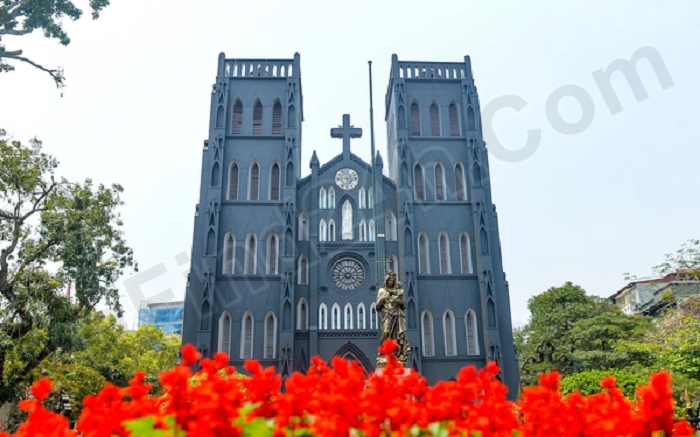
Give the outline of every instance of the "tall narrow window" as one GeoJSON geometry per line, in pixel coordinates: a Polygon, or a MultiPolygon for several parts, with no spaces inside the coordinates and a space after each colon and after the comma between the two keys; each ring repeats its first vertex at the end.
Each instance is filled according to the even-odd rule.
{"type": "Polygon", "coordinates": [[[354,329],[353,326],[353,314],[352,305],[349,303],[347,303],[344,310],[344,329],[348,330],[349,329],[354,329]]]}
{"type": "Polygon", "coordinates": [[[482,173],[481,168],[479,164],[475,162],[473,166],[473,177],[474,187],[478,187],[482,186],[482,173]]]}
{"type": "Polygon", "coordinates": [[[229,169],[229,181],[228,200],[238,200],[239,171],[238,163],[232,162],[229,169]]]}
{"type": "Polygon", "coordinates": [[[359,209],[365,209],[366,207],[366,193],[364,187],[360,188],[358,195],[359,197],[359,209]]]}
{"type": "Polygon", "coordinates": [[[359,235],[360,241],[367,241],[366,230],[366,224],[364,220],[364,219],[360,221],[359,230],[359,235]]]}
{"type": "Polygon", "coordinates": [[[330,210],[335,208],[335,191],[333,187],[330,187],[328,191],[328,202],[327,206],[330,210]]]}
{"type": "Polygon", "coordinates": [[[368,240],[371,241],[375,241],[375,229],[374,220],[372,219],[370,219],[368,225],[368,240]]]}
{"type": "Polygon", "coordinates": [[[456,200],[461,201],[466,200],[466,187],[465,182],[464,171],[463,167],[461,163],[457,163],[455,166],[455,194],[456,200]]]}
{"type": "Polygon", "coordinates": [[[391,254],[389,257],[388,264],[388,269],[393,272],[398,272],[398,262],[395,256],[396,255],[391,254]]]}
{"type": "Polygon", "coordinates": [[[410,115],[411,121],[410,119],[411,135],[414,136],[420,136],[421,129],[420,128],[420,110],[417,102],[412,102],[410,110],[410,115]]]}
{"type": "Polygon", "coordinates": [[[328,329],[328,325],[327,321],[328,317],[327,313],[328,313],[327,307],[325,303],[322,303],[319,307],[319,322],[318,320],[320,330],[326,330],[328,329]]]}
{"type": "Polygon", "coordinates": [[[252,134],[257,135],[262,134],[263,107],[260,100],[255,100],[253,107],[253,115],[252,134]]]}
{"type": "Polygon", "coordinates": [[[215,162],[212,168],[210,186],[212,187],[216,187],[220,186],[220,172],[221,174],[219,163],[215,162]]]}
{"type": "Polygon", "coordinates": [[[471,245],[469,235],[465,232],[463,232],[460,237],[460,250],[461,272],[463,274],[472,274],[473,272],[472,262],[471,255],[471,245]]]}
{"type": "Polygon", "coordinates": [[[342,240],[353,240],[353,219],[352,217],[353,213],[352,209],[352,205],[348,199],[343,203],[342,210],[342,240]]]}
{"type": "Polygon", "coordinates": [[[386,241],[396,241],[398,232],[397,231],[397,226],[396,219],[393,212],[388,212],[385,216],[385,237],[386,241]]]}
{"type": "Polygon", "coordinates": [[[280,169],[279,164],[275,162],[272,166],[270,172],[270,201],[280,201],[280,169]]]}
{"type": "Polygon", "coordinates": [[[242,128],[243,108],[242,104],[240,100],[236,99],[233,106],[232,117],[232,134],[242,134],[242,128]]]}
{"type": "Polygon", "coordinates": [[[327,194],[325,188],[322,187],[319,192],[319,209],[324,209],[326,208],[327,200],[327,194]]]}
{"type": "Polygon", "coordinates": [[[218,352],[225,352],[226,354],[230,354],[231,324],[231,318],[228,312],[225,311],[222,315],[220,319],[219,326],[219,345],[218,352]]]}
{"type": "Polygon", "coordinates": [[[299,241],[309,241],[309,220],[308,216],[306,212],[301,212],[299,219],[299,241]]]}
{"type": "Polygon", "coordinates": [[[335,223],[333,219],[330,219],[328,223],[328,241],[336,241],[336,234],[335,236],[336,228],[335,223]]]}
{"type": "Polygon", "coordinates": [[[440,121],[440,113],[438,105],[434,102],[430,107],[431,134],[433,136],[441,136],[440,121]]]}
{"type": "Polygon", "coordinates": [[[279,101],[280,100],[276,100],[273,106],[272,121],[272,134],[274,135],[282,133],[282,107],[279,101]]]}
{"type": "Polygon", "coordinates": [[[373,190],[371,186],[368,190],[368,208],[372,209],[374,204],[374,201],[373,190]]]}
{"type": "Polygon", "coordinates": [[[253,342],[254,328],[253,317],[250,311],[247,311],[244,315],[242,322],[241,336],[240,347],[240,359],[253,359],[253,342]]]}
{"type": "Polygon", "coordinates": [[[265,330],[264,349],[265,351],[264,358],[269,359],[274,359],[276,350],[276,324],[277,320],[273,312],[269,311],[266,316],[265,321],[265,330]]]}
{"type": "Polygon", "coordinates": [[[404,106],[400,105],[397,112],[398,126],[399,129],[404,129],[406,126],[406,122],[405,118],[406,118],[404,106]]]}
{"type": "Polygon", "coordinates": [[[418,239],[419,261],[419,273],[424,274],[429,273],[429,265],[430,267],[429,258],[428,239],[425,233],[421,232],[418,239]]]}
{"type": "Polygon", "coordinates": [[[425,189],[423,169],[422,165],[420,163],[416,163],[414,167],[414,191],[416,200],[425,200],[425,189]]]}
{"type": "Polygon", "coordinates": [[[308,330],[308,306],[306,301],[303,297],[299,302],[298,306],[297,319],[297,329],[302,330],[308,330]]]}
{"type": "Polygon", "coordinates": [[[422,337],[423,355],[427,357],[434,356],[435,353],[434,348],[433,323],[433,318],[431,313],[426,309],[423,313],[421,320],[422,330],[422,337]]]}
{"type": "Polygon", "coordinates": [[[489,253],[488,240],[488,238],[486,230],[482,227],[480,231],[480,238],[481,254],[486,255],[489,253]]]}
{"type": "Polygon", "coordinates": [[[277,235],[273,231],[268,237],[267,246],[267,274],[272,275],[278,274],[278,247],[279,247],[277,235]]]}
{"type": "Polygon", "coordinates": [[[327,239],[327,230],[326,223],[324,219],[321,219],[319,223],[319,241],[323,242],[328,240],[327,239]]]}
{"type": "Polygon", "coordinates": [[[434,171],[435,187],[435,196],[436,200],[441,201],[445,200],[445,179],[444,175],[445,173],[442,164],[438,162],[435,165],[434,171]]]}
{"type": "Polygon", "coordinates": [[[465,315],[466,332],[467,344],[467,355],[479,355],[478,340],[478,327],[476,317],[474,311],[470,308],[465,315]]]}
{"type": "Polygon", "coordinates": [[[250,166],[249,195],[249,200],[259,200],[259,190],[260,170],[259,165],[255,162],[250,166]]]}
{"type": "Polygon", "coordinates": [[[373,302],[370,307],[370,329],[377,329],[378,327],[378,317],[376,307],[376,303],[373,302]]]}
{"type": "Polygon", "coordinates": [[[209,302],[205,300],[202,305],[202,309],[201,324],[200,326],[201,330],[206,331],[210,329],[209,323],[210,317],[210,307],[209,302]]]}
{"type": "Polygon", "coordinates": [[[225,235],[224,246],[223,269],[222,267],[223,274],[233,274],[235,269],[234,265],[235,251],[235,239],[234,235],[230,231],[225,235]]]}
{"type": "Polygon", "coordinates": [[[216,128],[223,128],[224,126],[224,110],[223,106],[219,105],[217,109],[216,122],[216,128]]]}
{"type": "Polygon", "coordinates": [[[305,254],[302,254],[299,259],[298,278],[298,284],[303,285],[308,284],[308,260],[305,254]]]}
{"type": "Polygon", "coordinates": [[[337,330],[341,329],[341,314],[339,304],[335,303],[332,308],[331,323],[331,329],[337,330]]]}
{"type": "Polygon", "coordinates": [[[288,113],[287,128],[291,128],[295,127],[295,119],[296,121],[295,113],[295,109],[294,105],[290,105],[288,108],[288,113]]]}
{"type": "Polygon", "coordinates": [[[471,106],[469,106],[467,111],[467,115],[468,127],[469,130],[474,130],[476,122],[475,121],[475,116],[474,111],[471,106]]]}
{"type": "Polygon", "coordinates": [[[497,327],[496,318],[495,304],[491,298],[489,298],[487,302],[487,306],[488,324],[489,328],[493,328],[497,327]]]}
{"type": "Polygon", "coordinates": [[[446,233],[442,232],[439,237],[438,243],[439,245],[440,269],[440,274],[447,274],[451,273],[450,258],[449,239],[446,233]]]}
{"type": "Polygon", "coordinates": [[[443,317],[443,323],[445,346],[445,356],[453,356],[457,355],[457,348],[455,332],[455,320],[454,315],[451,310],[447,310],[443,317]]]}
{"type": "Polygon", "coordinates": [[[244,270],[245,274],[256,274],[257,244],[257,239],[254,233],[250,233],[247,237],[245,245],[245,257],[244,270]]]}
{"type": "Polygon", "coordinates": [[[407,255],[412,255],[412,234],[410,230],[409,229],[405,229],[404,234],[404,253],[407,255]]]}
{"type": "Polygon", "coordinates": [[[460,136],[461,134],[460,124],[459,117],[459,110],[456,103],[452,102],[449,107],[450,132],[450,136],[460,136]]]}
{"type": "Polygon", "coordinates": [[[357,329],[361,329],[362,330],[366,329],[365,312],[365,307],[363,303],[360,303],[357,308],[357,329]]]}
{"type": "Polygon", "coordinates": [[[286,186],[289,187],[293,187],[294,185],[295,177],[294,166],[293,162],[289,161],[287,165],[286,176],[286,186]]]}

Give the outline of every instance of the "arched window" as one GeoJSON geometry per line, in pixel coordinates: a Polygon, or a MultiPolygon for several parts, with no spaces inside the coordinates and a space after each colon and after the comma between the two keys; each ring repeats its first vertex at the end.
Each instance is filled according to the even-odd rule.
{"type": "Polygon", "coordinates": [[[461,272],[463,274],[473,274],[473,266],[471,256],[471,244],[469,236],[466,232],[462,232],[460,236],[460,250],[461,272]]]}
{"type": "Polygon", "coordinates": [[[361,187],[358,195],[359,197],[359,207],[360,209],[364,209],[368,206],[366,206],[365,197],[365,191],[364,187],[361,187]]]}
{"type": "Polygon", "coordinates": [[[256,270],[257,254],[257,239],[255,234],[251,232],[247,236],[245,244],[245,251],[244,274],[255,274],[257,269],[256,270]]]}
{"type": "Polygon", "coordinates": [[[330,210],[335,208],[335,192],[333,187],[330,187],[328,191],[328,202],[327,206],[330,210]]]}
{"type": "Polygon", "coordinates": [[[327,201],[327,194],[325,188],[321,187],[320,191],[319,192],[319,209],[326,209],[327,201]]]}
{"type": "Polygon", "coordinates": [[[308,306],[305,298],[301,298],[298,304],[297,313],[297,330],[308,330],[308,306]]]}
{"type": "Polygon", "coordinates": [[[446,310],[443,316],[443,321],[445,356],[453,356],[457,355],[457,347],[455,331],[455,320],[454,315],[451,310],[446,310]]]}
{"type": "Polygon", "coordinates": [[[486,230],[482,227],[480,231],[480,238],[481,254],[486,255],[489,253],[488,240],[488,238],[486,230]]]}
{"type": "Polygon", "coordinates": [[[225,237],[224,242],[224,246],[223,269],[222,267],[223,274],[233,274],[235,270],[234,259],[235,261],[235,236],[230,232],[228,232],[225,237]]]}
{"type": "Polygon", "coordinates": [[[411,105],[410,111],[410,115],[411,135],[414,136],[420,136],[421,131],[420,126],[420,110],[417,102],[414,101],[411,105]]]}
{"type": "Polygon", "coordinates": [[[298,229],[299,237],[299,241],[309,241],[309,220],[307,212],[301,212],[299,219],[299,231],[298,229]]]}
{"type": "Polygon", "coordinates": [[[219,163],[215,162],[212,168],[210,186],[215,187],[221,186],[220,185],[220,172],[221,174],[219,163]]]}
{"type": "Polygon", "coordinates": [[[488,324],[489,328],[493,328],[497,327],[495,305],[492,299],[490,297],[487,302],[487,308],[488,324]]]}
{"type": "Polygon", "coordinates": [[[397,258],[392,253],[389,257],[387,265],[388,270],[394,272],[398,272],[398,263],[397,258]]]}
{"type": "Polygon", "coordinates": [[[328,241],[336,241],[336,237],[335,233],[336,229],[335,223],[333,219],[330,219],[328,223],[328,241]]]}
{"type": "Polygon", "coordinates": [[[342,210],[342,240],[353,240],[353,220],[352,216],[353,214],[352,205],[348,199],[343,203],[342,210]]]}
{"type": "Polygon", "coordinates": [[[398,128],[403,130],[406,126],[406,122],[405,118],[406,118],[404,106],[400,105],[397,112],[399,114],[397,115],[398,121],[398,128]]]}
{"type": "Polygon", "coordinates": [[[272,135],[278,134],[282,134],[282,107],[280,102],[277,98],[273,104],[272,121],[272,135]]]}
{"type": "Polygon", "coordinates": [[[243,107],[241,101],[238,99],[236,99],[233,106],[232,117],[232,134],[242,134],[242,129],[243,107]]]}
{"type": "Polygon", "coordinates": [[[279,240],[275,232],[269,234],[267,241],[267,254],[266,273],[270,275],[274,275],[278,274],[278,262],[279,244],[279,240]]]}
{"type": "Polygon", "coordinates": [[[375,231],[374,220],[372,219],[370,219],[368,223],[368,240],[371,241],[375,241],[375,231]]]}
{"type": "Polygon", "coordinates": [[[445,175],[444,168],[440,162],[435,164],[434,172],[435,186],[435,199],[438,201],[444,201],[446,197],[445,194],[445,175]]]}
{"type": "Polygon", "coordinates": [[[288,108],[288,116],[287,127],[292,129],[295,125],[295,109],[294,105],[290,105],[288,108]]]}
{"type": "Polygon", "coordinates": [[[478,328],[476,316],[473,310],[469,309],[465,316],[466,333],[467,343],[467,355],[479,355],[478,338],[478,328]]]}
{"type": "Polygon", "coordinates": [[[435,355],[434,344],[434,336],[433,317],[430,311],[425,310],[421,318],[422,338],[423,356],[430,357],[435,355]]]}
{"type": "Polygon", "coordinates": [[[260,100],[256,99],[253,105],[253,115],[252,134],[257,135],[262,134],[263,110],[263,106],[260,100]]]}
{"type": "Polygon", "coordinates": [[[359,237],[360,241],[367,241],[366,228],[366,224],[364,219],[360,221],[359,230],[359,237]]]}
{"type": "Polygon", "coordinates": [[[326,223],[324,219],[321,219],[319,223],[319,241],[323,242],[328,240],[327,239],[327,230],[326,223]]]}
{"type": "Polygon", "coordinates": [[[368,208],[372,209],[374,204],[373,191],[372,187],[371,186],[368,190],[368,208]]]}
{"type": "Polygon", "coordinates": [[[424,274],[430,273],[429,250],[428,240],[427,236],[424,232],[420,232],[418,239],[418,246],[419,268],[419,273],[424,274]]]}
{"type": "Polygon", "coordinates": [[[308,284],[308,274],[309,276],[308,267],[308,260],[305,254],[302,254],[299,259],[298,274],[298,284],[303,285],[308,284]]]}
{"type": "Polygon", "coordinates": [[[286,176],[286,186],[289,187],[293,187],[294,185],[295,177],[294,166],[293,162],[289,161],[287,165],[286,176]]]}
{"type": "Polygon", "coordinates": [[[435,102],[431,104],[430,109],[431,133],[432,136],[441,136],[440,119],[440,111],[438,106],[435,102]]]}
{"type": "Polygon", "coordinates": [[[451,273],[450,251],[449,244],[449,239],[446,233],[442,232],[440,235],[438,240],[439,250],[440,274],[447,274],[451,273]]]}
{"type": "Polygon", "coordinates": [[[370,307],[370,329],[377,329],[378,327],[378,320],[377,316],[376,303],[373,302],[370,307]]]}
{"type": "Polygon", "coordinates": [[[408,167],[405,161],[401,165],[400,182],[401,186],[404,186],[408,185],[408,177],[409,179],[408,171],[408,167]]]}
{"type": "Polygon", "coordinates": [[[212,256],[216,255],[217,247],[216,241],[216,237],[214,229],[210,227],[210,228],[207,234],[206,248],[205,252],[208,256],[212,256]]]}
{"type": "Polygon", "coordinates": [[[280,183],[281,185],[280,176],[280,168],[278,162],[273,162],[270,172],[270,195],[269,197],[271,201],[280,201],[280,183]]]}
{"type": "Polygon", "coordinates": [[[353,326],[353,311],[351,303],[347,303],[344,309],[344,329],[354,329],[353,326]]]}
{"type": "Polygon", "coordinates": [[[259,200],[259,190],[260,170],[259,165],[255,162],[253,162],[250,167],[249,185],[249,189],[248,196],[249,200],[259,200]]]}
{"type": "Polygon", "coordinates": [[[216,119],[216,123],[215,127],[218,128],[223,128],[224,126],[224,110],[223,106],[219,105],[217,109],[216,119]]]}
{"type": "Polygon", "coordinates": [[[412,234],[410,230],[409,229],[405,229],[404,234],[404,250],[406,255],[412,255],[412,234]]]}
{"type": "Polygon", "coordinates": [[[469,106],[467,111],[467,115],[468,129],[470,130],[474,130],[475,128],[475,116],[474,111],[471,106],[469,106]]]}
{"type": "Polygon", "coordinates": [[[327,317],[327,307],[325,303],[322,303],[319,307],[319,322],[318,320],[320,330],[327,330],[328,328],[327,317]]]}
{"type": "Polygon", "coordinates": [[[230,200],[238,200],[239,173],[239,169],[238,165],[235,161],[230,164],[229,170],[229,175],[228,198],[230,200]]]}
{"type": "Polygon", "coordinates": [[[482,173],[481,168],[479,164],[475,162],[473,166],[473,177],[474,187],[478,187],[482,186],[482,173]]]}
{"type": "Polygon", "coordinates": [[[467,200],[467,192],[466,187],[463,167],[461,163],[457,163],[455,166],[455,194],[456,200],[461,201],[467,200]]]}
{"type": "Polygon", "coordinates": [[[363,303],[360,303],[357,308],[357,329],[361,329],[362,330],[366,329],[365,312],[365,307],[363,303]]]}
{"type": "Polygon", "coordinates": [[[277,321],[276,317],[272,311],[269,311],[266,316],[265,321],[265,329],[264,348],[265,352],[264,357],[266,359],[274,359],[276,350],[277,325],[277,321]]]}
{"type": "Polygon", "coordinates": [[[210,307],[209,302],[205,300],[202,305],[202,313],[200,329],[204,331],[208,331],[210,329],[209,322],[211,316],[210,313],[210,307]]]}
{"type": "Polygon", "coordinates": [[[241,333],[240,348],[240,359],[253,359],[254,322],[252,314],[249,310],[244,315],[242,321],[241,333]]]}
{"type": "Polygon", "coordinates": [[[224,311],[219,321],[219,332],[218,351],[227,353],[225,354],[230,354],[231,334],[231,318],[228,312],[224,311]]]}
{"type": "Polygon", "coordinates": [[[341,329],[341,314],[339,304],[335,303],[332,308],[331,323],[331,329],[337,330],[341,329]]]}
{"type": "Polygon", "coordinates": [[[389,211],[385,216],[385,241],[396,241],[398,232],[397,231],[397,227],[396,218],[393,213],[393,212],[389,211]]]}
{"type": "Polygon", "coordinates": [[[449,107],[450,134],[452,136],[460,136],[461,134],[459,115],[459,111],[458,107],[455,102],[452,102],[449,107]]]}
{"type": "Polygon", "coordinates": [[[420,163],[416,163],[414,167],[414,193],[416,200],[425,200],[425,193],[424,174],[422,165],[420,163]]]}

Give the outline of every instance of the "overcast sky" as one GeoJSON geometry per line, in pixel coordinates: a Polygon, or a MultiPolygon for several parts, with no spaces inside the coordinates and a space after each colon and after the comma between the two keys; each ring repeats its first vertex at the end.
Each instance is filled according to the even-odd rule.
{"type": "MultiPolygon", "coordinates": [[[[231,58],[290,58],[300,52],[304,100],[303,175],[314,148],[323,163],[341,151],[341,141],[329,139],[329,128],[340,124],[342,113],[350,113],[354,125],[365,129],[364,138],[353,141],[353,151],[367,160],[370,148],[367,60],[374,60],[376,146],[386,157],[386,135],[382,109],[392,52],[404,60],[459,61],[470,54],[482,107],[502,95],[517,95],[528,103],[520,112],[510,109],[499,110],[491,125],[504,147],[517,150],[526,143],[528,129],[541,129],[541,145],[530,158],[510,164],[490,155],[493,200],[497,204],[505,269],[509,280],[514,325],[528,322],[527,299],[549,288],[571,280],[595,295],[608,296],[625,284],[623,273],[649,276],[652,268],[686,239],[699,237],[700,206],[693,194],[700,185],[699,119],[700,3],[688,0],[650,0],[563,2],[559,0],[390,2],[167,0],[113,0],[97,22],[87,19],[65,25],[73,41],[67,48],[37,35],[3,38],[8,49],[23,48],[26,56],[46,66],[64,66],[68,85],[62,98],[47,74],[20,64],[14,73],[0,75],[0,125],[18,139],[41,138],[46,151],[60,159],[59,173],[73,179],[92,178],[99,183],[121,183],[125,189],[125,232],[143,271],[161,264],[164,271],[142,288],[147,295],[182,295],[198,194],[203,140],[207,138],[210,96],[219,51],[231,58]],[[624,110],[612,116],[591,73],[644,47],[653,47],[659,53],[675,84],[665,90],[645,60],[638,67],[649,97],[637,103],[622,74],[611,80],[624,110]],[[568,136],[555,131],[545,115],[545,103],[554,90],[565,85],[578,85],[590,95],[596,112],[588,129],[568,136]]],[[[559,108],[564,120],[574,123],[582,117],[582,109],[572,97],[562,98],[559,108]]],[[[126,298],[128,324],[135,320],[132,302],[126,298]]]]}

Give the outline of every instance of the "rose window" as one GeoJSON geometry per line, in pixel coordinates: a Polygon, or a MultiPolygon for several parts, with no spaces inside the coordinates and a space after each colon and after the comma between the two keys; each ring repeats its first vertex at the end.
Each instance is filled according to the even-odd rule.
{"type": "Polygon", "coordinates": [[[331,275],[334,282],[337,287],[344,290],[352,290],[358,288],[362,283],[364,279],[364,270],[361,264],[357,260],[347,258],[346,259],[342,259],[336,262],[331,271],[331,275]]]}

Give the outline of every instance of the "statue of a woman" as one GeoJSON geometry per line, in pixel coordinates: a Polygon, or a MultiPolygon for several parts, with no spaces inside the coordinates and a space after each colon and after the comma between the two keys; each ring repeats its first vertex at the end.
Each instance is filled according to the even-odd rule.
{"type": "MultiPolygon", "coordinates": [[[[404,299],[404,291],[402,288],[402,283],[397,281],[396,272],[389,272],[385,279],[383,286],[379,289],[376,304],[376,308],[381,314],[381,322],[382,330],[379,344],[381,345],[388,339],[396,340],[398,344],[398,348],[396,352],[397,358],[404,367],[411,352],[410,345],[406,337],[406,319],[405,315],[406,303],[404,299]]],[[[379,355],[377,359],[377,368],[383,367],[386,363],[384,355],[379,355]]]]}

